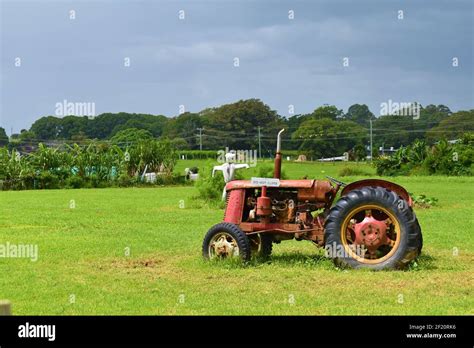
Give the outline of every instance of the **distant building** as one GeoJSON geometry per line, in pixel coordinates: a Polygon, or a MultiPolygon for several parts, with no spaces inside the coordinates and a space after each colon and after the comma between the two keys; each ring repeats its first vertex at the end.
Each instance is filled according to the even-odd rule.
{"type": "Polygon", "coordinates": [[[380,147],[379,148],[379,154],[384,155],[390,155],[398,151],[398,148],[394,148],[393,146],[388,148],[380,147]]]}

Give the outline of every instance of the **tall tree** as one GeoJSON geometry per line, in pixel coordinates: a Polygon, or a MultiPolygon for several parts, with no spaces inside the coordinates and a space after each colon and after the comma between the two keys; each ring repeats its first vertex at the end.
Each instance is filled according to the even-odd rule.
{"type": "Polygon", "coordinates": [[[88,124],[89,120],[87,116],[66,116],[61,119],[59,131],[59,137],[63,139],[71,139],[71,137],[84,133],[89,129],[88,124]]]}
{"type": "Polygon", "coordinates": [[[9,139],[6,133],[4,128],[0,127],[0,146],[4,146],[8,145],[9,141],[9,139]]]}
{"type": "Polygon", "coordinates": [[[352,104],[348,109],[347,113],[345,114],[345,118],[348,120],[355,122],[364,127],[368,127],[369,125],[370,120],[375,120],[375,115],[371,112],[366,104],[352,104]]]}
{"type": "Polygon", "coordinates": [[[403,145],[407,145],[411,143],[413,126],[413,117],[403,116],[388,115],[378,117],[373,124],[373,141],[377,146],[392,147],[397,148],[403,145]]]}
{"type": "Polygon", "coordinates": [[[118,132],[111,138],[111,142],[114,144],[120,145],[135,144],[141,141],[148,140],[152,139],[152,134],[148,130],[142,129],[132,128],[128,128],[118,132]]]}
{"type": "Polygon", "coordinates": [[[241,100],[235,103],[227,104],[217,108],[207,109],[201,112],[204,126],[208,130],[205,131],[208,141],[216,148],[222,148],[227,146],[233,149],[249,149],[258,147],[258,127],[261,127],[263,150],[274,147],[274,138],[279,128],[283,127],[284,121],[275,111],[258,99],[249,99],[247,100],[241,100]]]}
{"type": "Polygon", "coordinates": [[[34,132],[39,139],[52,140],[58,138],[61,132],[61,127],[62,119],[54,116],[45,116],[35,121],[29,129],[34,132]]]}
{"type": "Polygon", "coordinates": [[[428,131],[426,136],[429,143],[433,143],[438,141],[442,139],[452,140],[461,138],[464,133],[470,133],[474,132],[474,109],[467,111],[461,111],[454,113],[450,116],[442,120],[439,124],[428,131]]]}
{"type": "Polygon", "coordinates": [[[339,121],[333,120],[329,118],[318,119],[312,118],[303,123],[293,135],[292,138],[301,142],[300,150],[308,154],[317,158],[323,157],[342,156],[343,153],[353,148],[356,144],[367,140],[367,130],[354,122],[345,120],[339,121]]]}
{"type": "Polygon", "coordinates": [[[334,120],[343,116],[343,111],[339,109],[337,109],[337,107],[333,105],[323,105],[314,110],[312,114],[311,114],[315,119],[319,119],[328,118],[334,120]]]}
{"type": "Polygon", "coordinates": [[[420,112],[420,117],[418,123],[426,129],[430,129],[437,125],[443,120],[450,116],[452,113],[450,109],[447,106],[441,105],[436,106],[432,104],[430,104],[425,107],[421,107],[420,112]]]}
{"type": "Polygon", "coordinates": [[[202,128],[203,124],[203,120],[199,115],[195,113],[185,112],[176,117],[168,119],[163,131],[163,136],[170,139],[179,138],[183,139],[187,142],[190,149],[199,149],[199,143],[196,135],[198,128],[202,128]]]}

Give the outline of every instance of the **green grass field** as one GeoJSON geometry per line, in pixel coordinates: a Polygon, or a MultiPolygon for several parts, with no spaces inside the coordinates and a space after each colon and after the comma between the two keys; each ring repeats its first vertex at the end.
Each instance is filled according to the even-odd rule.
{"type": "MultiPolygon", "coordinates": [[[[191,197],[197,193],[193,187],[129,188],[0,192],[0,243],[39,244],[39,258],[36,262],[17,258],[0,258],[0,299],[11,300],[16,315],[88,315],[137,314],[154,315],[268,315],[272,314],[307,315],[391,315],[404,314],[423,315],[474,314],[474,297],[473,178],[431,177],[393,178],[411,192],[438,198],[438,205],[429,209],[418,209],[417,214],[425,236],[423,254],[409,270],[375,272],[360,270],[339,270],[309,242],[284,242],[274,247],[274,254],[269,263],[255,263],[245,266],[228,263],[204,262],[201,257],[201,242],[208,228],[222,219],[223,210],[198,207],[191,197]],[[71,199],[76,208],[70,208],[71,199]]],[[[307,175],[311,177],[336,176],[341,164],[306,164],[284,163],[284,169],[292,179],[307,175]]],[[[195,164],[178,162],[178,171],[195,164]]],[[[342,180],[349,182],[358,178],[350,177],[342,180]]]]}
{"type": "MultiPolygon", "coordinates": [[[[308,178],[317,178],[322,179],[326,176],[331,176],[337,178],[341,169],[346,166],[359,169],[375,176],[375,168],[365,163],[357,163],[353,162],[349,164],[345,164],[340,162],[324,163],[313,162],[299,163],[292,161],[283,160],[282,168],[284,173],[285,173],[292,179],[299,179],[308,176],[308,178]]],[[[195,166],[201,168],[206,165],[212,164],[215,165],[215,161],[197,160],[187,160],[183,161],[179,161],[175,167],[174,172],[182,174],[185,168],[189,168],[195,166]]],[[[249,178],[258,174],[258,166],[247,169],[237,171],[245,177],[243,178],[249,178]]],[[[263,162],[265,166],[273,168],[274,161],[267,159],[261,162],[263,162]]]]}

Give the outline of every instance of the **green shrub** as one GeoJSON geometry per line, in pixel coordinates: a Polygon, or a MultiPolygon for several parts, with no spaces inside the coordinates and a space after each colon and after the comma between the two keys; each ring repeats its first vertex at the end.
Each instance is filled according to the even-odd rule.
{"type": "Polygon", "coordinates": [[[136,183],[136,179],[134,177],[130,177],[127,173],[123,173],[118,176],[117,181],[118,186],[123,187],[127,187],[132,186],[136,183]]]}
{"type": "Polygon", "coordinates": [[[416,196],[410,193],[410,195],[416,207],[421,208],[429,208],[433,206],[436,206],[438,202],[438,199],[433,197],[427,197],[427,196],[423,194],[417,195],[416,196]]]}
{"type": "Polygon", "coordinates": [[[173,173],[173,184],[178,185],[193,185],[194,183],[193,181],[187,180],[185,176],[177,173],[173,173]]]}
{"type": "Polygon", "coordinates": [[[174,184],[182,179],[173,176],[172,172],[177,159],[173,143],[168,140],[143,139],[132,144],[128,149],[119,146],[93,141],[84,146],[75,145],[64,145],[60,147],[54,148],[39,144],[37,150],[26,155],[21,155],[18,151],[0,147],[0,179],[2,183],[1,190],[65,188],[93,187],[126,186],[141,184],[135,177],[141,174],[144,170],[157,172],[162,171],[168,174],[157,184],[174,184]]]}
{"type": "Polygon", "coordinates": [[[217,201],[221,200],[223,191],[225,184],[224,179],[222,173],[218,172],[212,178],[212,171],[213,165],[207,163],[205,167],[200,170],[199,177],[195,185],[200,195],[196,197],[205,201],[217,201]]]}
{"type": "Polygon", "coordinates": [[[178,158],[181,159],[183,155],[186,159],[209,159],[216,160],[218,156],[218,151],[214,150],[180,150],[176,153],[178,154],[178,158]]]}
{"type": "Polygon", "coordinates": [[[374,160],[377,175],[385,176],[389,176],[406,175],[407,173],[403,168],[402,170],[402,165],[398,159],[392,156],[381,156],[374,160]]]}
{"type": "MultiPolygon", "coordinates": [[[[258,177],[267,178],[272,178],[274,173],[274,166],[269,164],[263,164],[265,163],[258,165],[257,170],[257,175],[258,177]]],[[[281,179],[286,180],[284,179],[288,179],[288,177],[284,169],[282,169],[281,174],[281,179]]]]}
{"type": "Polygon", "coordinates": [[[474,162],[474,150],[472,146],[461,143],[453,145],[444,140],[442,140],[431,148],[425,161],[423,164],[427,171],[431,174],[454,175],[472,175],[471,167],[474,162]]]}
{"type": "Polygon", "coordinates": [[[65,187],[67,188],[71,188],[75,189],[82,188],[84,185],[84,181],[81,177],[73,175],[74,176],[71,176],[65,180],[65,187]]]}
{"type": "Polygon", "coordinates": [[[60,187],[60,181],[57,175],[49,172],[50,171],[43,171],[45,172],[41,172],[38,178],[38,180],[39,188],[44,189],[56,189],[60,187]]]}
{"type": "Polygon", "coordinates": [[[159,175],[157,175],[156,182],[156,184],[161,185],[174,185],[178,183],[180,175],[169,173],[169,174],[159,175]]]}
{"type": "Polygon", "coordinates": [[[374,161],[378,175],[392,176],[397,175],[450,175],[455,176],[464,175],[469,176],[473,174],[474,156],[474,149],[472,145],[472,136],[466,133],[458,144],[450,144],[445,140],[441,140],[430,148],[422,141],[417,140],[410,146],[401,148],[389,157],[383,156],[374,161]]]}

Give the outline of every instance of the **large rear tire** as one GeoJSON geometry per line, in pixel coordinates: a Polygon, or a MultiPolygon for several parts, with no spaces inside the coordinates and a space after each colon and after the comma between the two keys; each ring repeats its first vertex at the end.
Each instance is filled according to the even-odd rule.
{"type": "Polygon", "coordinates": [[[423,245],[423,239],[420,225],[417,218],[415,216],[415,226],[417,237],[416,246],[417,244],[417,255],[418,257],[421,253],[423,245]]]}
{"type": "Polygon", "coordinates": [[[391,269],[403,269],[420,253],[422,243],[421,230],[413,211],[406,201],[399,197],[396,193],[381,187],[363,187],[363,188],[351,191],[340,199],[331,210],[325,224],[325,231],[326,251],[329,257],[333,258],[335,263],[340,266],[355,268],[368,268],[376,270],[391,269]]]}

